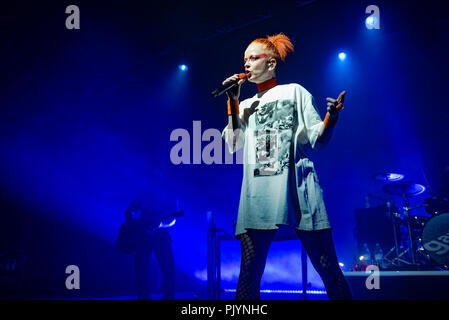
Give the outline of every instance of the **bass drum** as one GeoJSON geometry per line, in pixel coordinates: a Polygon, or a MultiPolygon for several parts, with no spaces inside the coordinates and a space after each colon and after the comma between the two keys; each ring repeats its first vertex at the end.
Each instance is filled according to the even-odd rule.
{"type": "Polygon", "coordinates": [[[431,218],[425,225],[422,234],[422,243],[423,247],[430,259],[444,269],[449,270],[449,213],[443,213],[431,218]]]}

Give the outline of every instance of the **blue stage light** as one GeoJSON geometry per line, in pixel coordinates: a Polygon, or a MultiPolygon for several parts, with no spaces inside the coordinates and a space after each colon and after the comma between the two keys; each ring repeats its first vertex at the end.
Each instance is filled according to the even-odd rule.
{"type": "Polygon", "coordinates": [[[376,17],[371,15],[365,19],[365,25],[368,30],[375,29],[379,29],[379,19],[376,17]]]}
{"type": "MultiPolygon", "coordinates": [[[[287,294],[302,294],[303,292],[303,290],[290,290],[274,289],[276,290],[270,289],[261,289],[260,292],[263,293],[268,293],[287,294]]],[[[326,291],[324,290],[313,290],[309,289],[305,292],[307,292],[307,294],[315,294],[319,295],[322,294],[322,295],[326,294],[326,291]]],[[[236,289],[222,289],[224,292],[229,293],[235,293],[236,291],[236,289]]]]}
{"type": "Polygon", "coordinates": [[[377,22],[377,18],[373,16],[370,16],[366,18],[365,22],[366,26],[368,29],[372,29],[376,26],[377,22]]]}
{"type": "Polygon", "coordinates": [[[338,56],[341,61],[344,61],[346,58],[346,54],[344,52],[340,52],[338,56]]]}
{"type": "Polygon", "coordinates": [[[179,69],[182,71],[187,71],[188,69],[187,65],[183,64],[181,64],[180,66],[179,64],[179,69]]]}

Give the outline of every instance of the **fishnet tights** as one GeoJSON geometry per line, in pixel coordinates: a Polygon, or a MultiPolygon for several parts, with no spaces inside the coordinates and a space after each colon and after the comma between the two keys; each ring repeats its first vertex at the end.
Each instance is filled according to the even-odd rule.
{"type": "Polygon", "coordinates": [[[248,230],[247,233],[240,235],[239,238],[241,242],[241,262],[240,273],[236,293],[236,300],[260,300],[260,283],[265,267],[268,251],[269,248],[275,234],[275,230],[248,230]]]}
{"type": "Polygon", "coordinates": [[[317,231],[296,231],[297,234],[307,252],[313,266],[321,278],[325,286],[329,300],[350,300],[352,297],[349,286],[339,266],[332,237],[331,230],[319,230],[317,231]]]}
{"type": "MultiPolygon", "coordinates": [[[[317,231],[298,231],[296,232],[306,250],[313,265],[320,276],[325,286],[329,299],[334,300],[350,300],[352,296],[347,282],[339,266],[330,230],[321,230],[317,231]]],[[[248,230],[248,232],[239,236],[241,243],[241,263],[240,274],[237,287],[236,300],[260,300],[260,283],[264,271],[269,248],[275,234],[275,230],[248,230]]]]}

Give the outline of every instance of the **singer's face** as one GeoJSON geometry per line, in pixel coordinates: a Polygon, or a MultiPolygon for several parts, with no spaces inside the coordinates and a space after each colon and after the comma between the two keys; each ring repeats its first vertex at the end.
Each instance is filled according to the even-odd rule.
{"type": "Polygon", "coordinates": [[[256,83],[260,83],[270,79],[274,76],[274,73],[268,69],[268,60],[271,56],[270,51],[266,50],[262,44],[257,43],[253,43],[248,46],[245,52],[244,59],[244,63],[245,71],[248,72],[248,70],[251,74],[247,79],[251,82],[256,83]]]}

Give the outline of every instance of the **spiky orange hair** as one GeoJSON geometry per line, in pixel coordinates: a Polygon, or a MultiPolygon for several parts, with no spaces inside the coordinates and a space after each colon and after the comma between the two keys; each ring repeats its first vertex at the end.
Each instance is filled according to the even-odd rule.
{"type": "Polygon", "coordinates": [[[268,36],[265,38],[258,38],[250,43],[259,43],[264,45],[266,49],[272,51],[275,58],[280,59],[284,62],[288,53],[294,51],[294,47],[289,37],[282,33],[277,34],[272,36],[268,36]]]}

